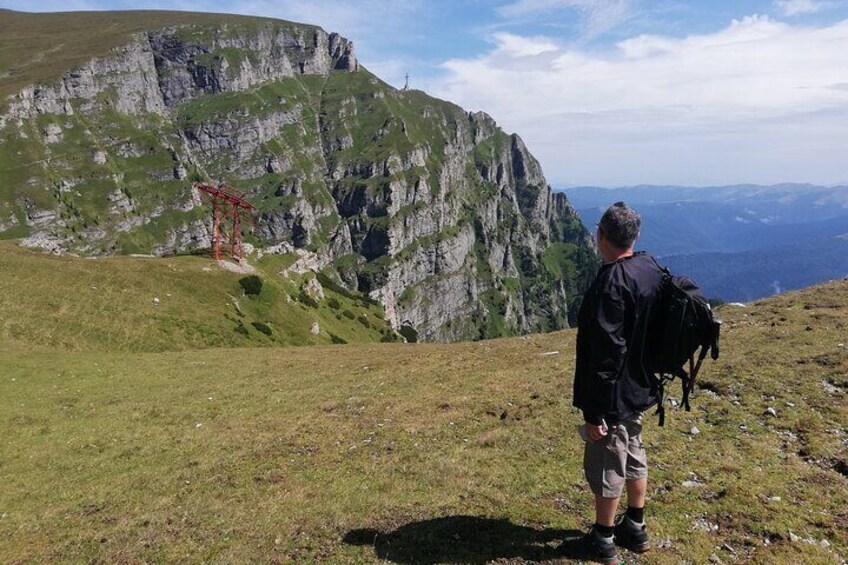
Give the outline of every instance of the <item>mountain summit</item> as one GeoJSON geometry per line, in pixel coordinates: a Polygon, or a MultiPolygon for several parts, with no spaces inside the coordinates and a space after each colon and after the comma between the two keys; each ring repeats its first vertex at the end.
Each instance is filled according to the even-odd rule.
{"type": "Polygon", "coordinates": [[[595,262],[591,239],[563,194],[552,194],[540,166],[517,135],[507,135],[485,113],[472,113],[418,91],[398,91],[358,65],[352,42],[314,26],[260,18],[166,12],[31,14],[0,11],[0,145],[0,238],[20,238],[22,245],[89,255],[140,253],[169,256],[210,247],[211,210],[190,187],[195,180],[226,181],[258,206],[257,228],[248,241],[265,252],[281,253],[383,303],[388,321],[410,339],[445,341],[505,335],[565,327],[595,262]]]}

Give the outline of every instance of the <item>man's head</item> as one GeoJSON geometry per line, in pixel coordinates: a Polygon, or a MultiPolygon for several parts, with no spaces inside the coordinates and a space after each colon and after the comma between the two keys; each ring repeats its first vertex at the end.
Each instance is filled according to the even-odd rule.
{"type": "Polygon", "coordinates": [[[597,225],[599,250],[604,260],[612,260],[632,252],[635,242],[639,235],[641,223],[640,215],[633,209],[629,207],[623,202],[619,201],[608,208],[597,225]]]}

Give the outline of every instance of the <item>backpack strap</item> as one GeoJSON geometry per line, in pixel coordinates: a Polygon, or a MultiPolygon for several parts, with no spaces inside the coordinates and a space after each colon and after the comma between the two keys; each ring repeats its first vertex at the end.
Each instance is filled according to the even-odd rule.
{"type": "Polygon", "coordinates": [[[657,409],[655,413],[659,419],[658,425],[661,427],[664,426],[665,418],[665,408],[664,404],[665,394],[665,387],[666,383],[670,382],[674,379],[674,375],[660,374],[658,380],[658,389],[657,396],[658,400],[657,409]]]}
{"type": "Polygon", "coordinates": [[[665,420],[664,393],[664,386],[665,384],[661,377],[658,389],[658,402],[657,409],[655,413],[659,419],[658,425],[663,428],[665,420]]]}
{"type": "Polygon", "coordinates": [[[708,353],[711,348],[707,345],[702,345],[701,350],[698,357],[697,363],[694,362],[694,351],[692,357],[690,357],[690,373],[691,379],[690,388],[694,388],[694,383],[701,366],[708,353]]]}
{"type": "MultiPolygon", "coordinates": [[[[684,369],[680,368],[675,375],[681,380],[683,392],[681,403],[684,408],[687,412],[691,411],[689,399],[692,388],[692,384],[695,380],[691,377],[691,373],[688,375],[684,369]]],[[[690,362],[692,361],[690,357],[690,362]]]]}
{"type": "Polygon", "coordinates": [[[696,363],[694,359],[694,351],[689,360],[690,370],[688,374],[681,368],[678,375],[683,385],[683,389],[682,404],[687,412],[691,411],[690,402],[689,403],[690,396],[694,391],[695,380],[702,364],[709,350],[708,346],[702,346],[696,363]]]}

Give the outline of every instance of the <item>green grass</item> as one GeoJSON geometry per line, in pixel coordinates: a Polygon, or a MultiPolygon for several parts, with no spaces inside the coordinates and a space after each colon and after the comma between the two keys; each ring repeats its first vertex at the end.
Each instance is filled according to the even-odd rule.
{"type": "MultiPolygon", "coordinates": [[[[8,342],[0,351],[0,460],[5,484],[0,492],[0,559],[5,562],[78,561],[157,561],[391,563],[571,561],[555,559],[552,549],[562,536],[589,525],[591,497],[582,478],[576,413],[570,407],[574,331],[520,338],[447,345],[349,345],[302,348],[218,349],[161,353],[65,352],[8,342]]],[[[707,563],[713,553],[727,563],[838,563],[848,548],[848,479],[835,469],[846,462],[848,355],[843,343],[848,310],[848,283],[840,282],[721,312],[725,321],[722,359],[705,367],[691,413],[671,409],[664,429],[648,416],[645,435],[651,466],[648,519],[656,548],[636,562],[650,564],[707,563]],[[682,486],[694,473],[704,485],[693,489],[682,486]],[[768,406],[777,408],[778,418],[762,415],[768,406]],[[790,532],[817,542],[790,541],[790,532]]]]}
{"type": "Polygon", "coordinates": [[[305,345],[331,343],[334,335],[352,343],[381,341],[388,330],[381,308],[364,297],[325,288],[325,298],[312,308],[296,300],[306,279],[301,277],[284,278],[277,273],[293,260],[280,256],[266,256],[259,263],[259,274],[263,280],[262,292],[257,296],[245,296],[239,280],[244,276],[224,270],[208,258],[187,256],[164,259],[124,257],[89,259],[54,257],[20,249],[9,242],[0,242],[0,346],[20,347],[27,345],[73,350],[124,351],[157,351],[229,346],[305,345]],[[326,303],[332,297],[346,308],[372,321],[369,327],[339,317],[337,312],[326,303]],[[265,324],[273,330],[270,336],[258,329],[253,323],[265,324]],[[311,333],[312,321],[318,322],[321,333],[315,337],[311,333]]]}

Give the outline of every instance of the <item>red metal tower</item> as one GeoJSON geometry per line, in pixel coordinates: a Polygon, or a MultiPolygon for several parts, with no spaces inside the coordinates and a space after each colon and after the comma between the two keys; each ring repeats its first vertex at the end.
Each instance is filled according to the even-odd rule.
{"type": "MultiPolygon", "coordinates": [[[[232,212],[224,211],[225,215],[232,215],[232,234],[230,238],[232,257],[241,260],[244,256],[240,216],[242,211],[252,212],[256,210],[255,206],[243,199],[244,194],[238,194],[222,183],[217,186],[196,182],[192,187],[207,194],[213,204],[213,232],[212,249],[213,259],[221,260],[222,241],[221,220],[221,207],[232,206],[232,212]]],[[[251,214],[251,221],[255,224],[255,220],[251,214]]]]}

